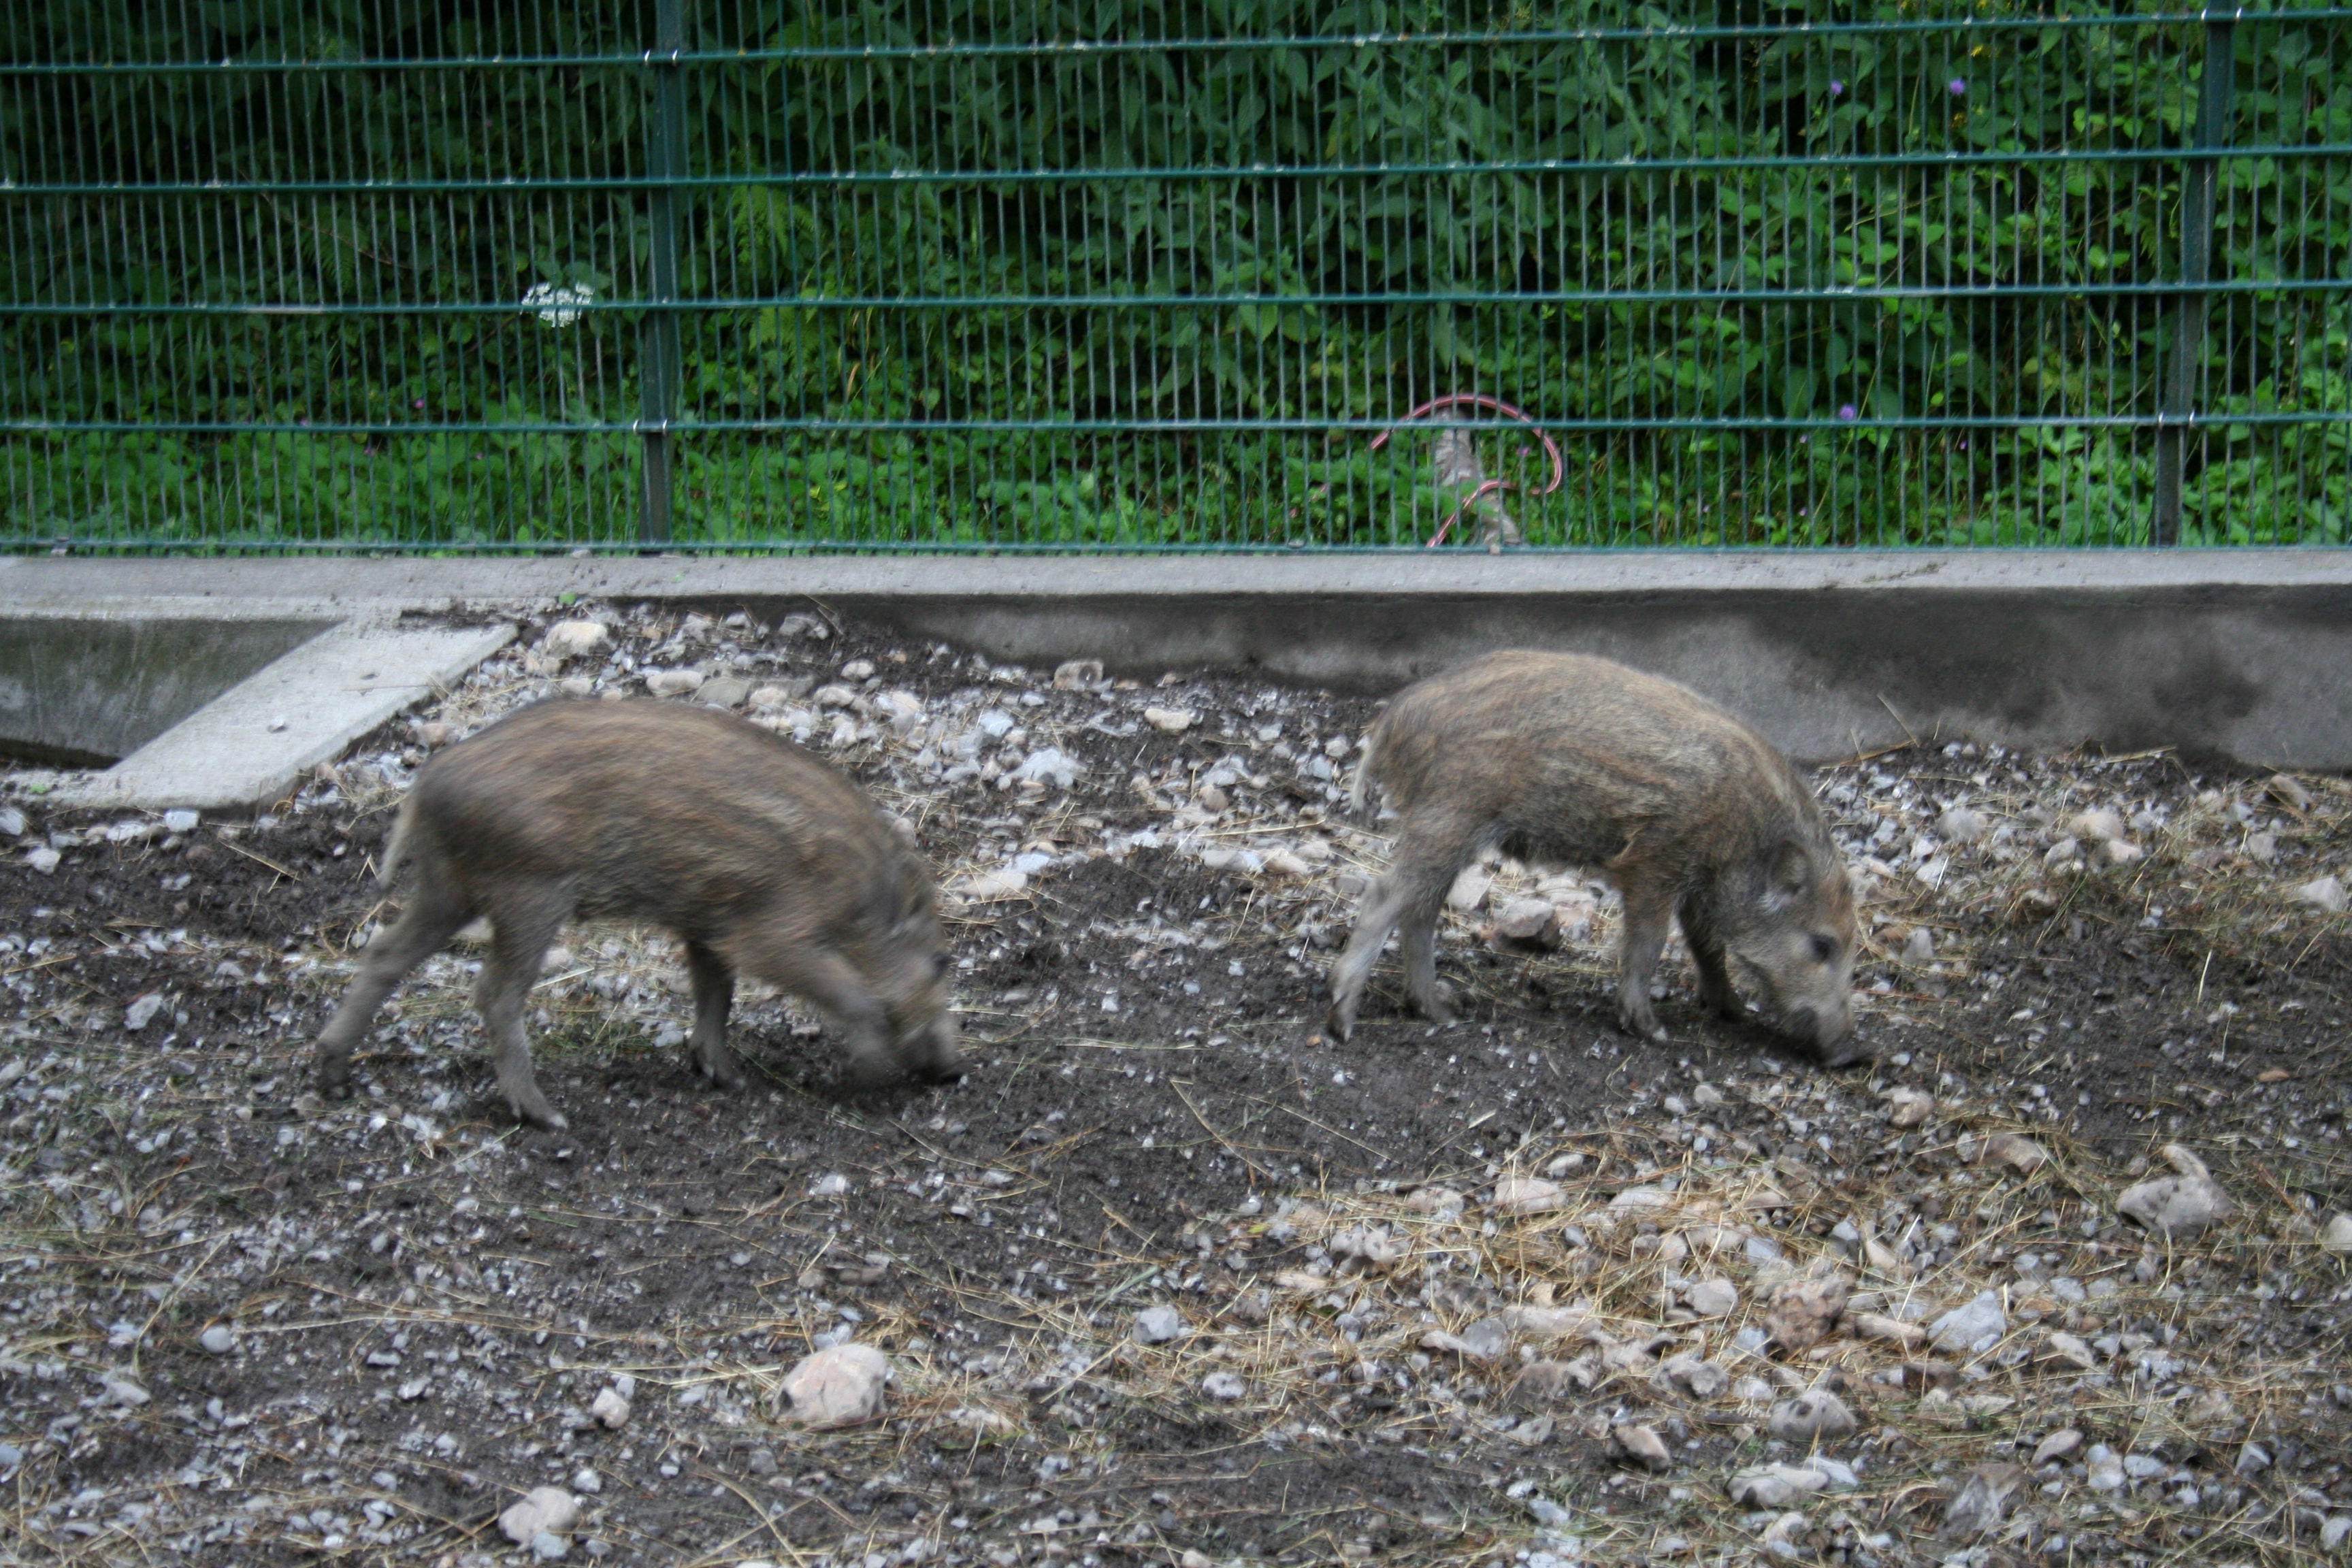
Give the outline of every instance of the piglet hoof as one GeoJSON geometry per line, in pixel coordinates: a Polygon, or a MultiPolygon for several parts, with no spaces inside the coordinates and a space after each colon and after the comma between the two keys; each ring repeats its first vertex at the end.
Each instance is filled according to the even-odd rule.
{"type": "Polygon", "coordinates": [[[1852,1033],[1836,1041],[1814,1044],[1814,1055],[1819,1065],[1828,1069],[1864,1064],[1874,1060],[1876,1055],[1875,1047],[1852,1033]]]}
{"type": "Polygon", "coordinates": [[[845,1089],[854,1094],[866,1094],[880,1090],[903,1081],[905,1075],[901,1068],[886,1051],[854,1051],[843,1068],[842,1080],[845,1089]]]}
{"type": "Polygon", "coordinates": [[[534,1088],[508,1093],[509,1105],[519,1121],[544,1131],[562,1131],[568,1130],[567,1121],[549,1104],[543,1096],[534,1088]]]}
{"type": "Polygon", "coordinates": [[[336,1100],[351,1099],[352,1092],[352,1076],[349,1063],[321,1063],[315,1073],[315,1082],[318,1091],[326,1098],[336,1100]]]}
{"type": "Polygon", "coordinates": [[[1620,1026],[1626,1033],[1654,1044],[1663,1045],[1668,1043],[1670,1037],[1668,1030],[1645,1010],[1642,1013],[1620,1012],[1620,1026]]]}
{"type": "Polygon", "coordinates": [[[748,1079],[732,1053],[722,1049],[719,1054],[698,1053],[694,1062],[698,1075],[709,1080],[717,1088],[730,1091],[740,1091],[747,1087],[748,1079]]]}
{"type": "Polygon", "coordinates": [[[1348,1042],[1351,1035],[1353,1022],[1352,1014],[1335,1007],[1327,1016],[1324,1026],[1325,1035],[1333,1041],[1343,1044],[1348,1042]]]}

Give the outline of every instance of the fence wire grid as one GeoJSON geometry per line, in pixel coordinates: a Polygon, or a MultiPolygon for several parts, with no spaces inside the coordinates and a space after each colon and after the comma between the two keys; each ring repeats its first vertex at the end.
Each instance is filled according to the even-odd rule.
{"type": "Polygon", "coordinates": [[[2352,10],[2120,9],[2084,16],[2014,5],[1698,5],[947,0],[807,8],[738,0],[650,0],[614,9],[497,0],[99,0],[8,8],[0,39],[0,547],[21,551],[1084,550],[2341,544],[2352,490],[2352,10]]]}

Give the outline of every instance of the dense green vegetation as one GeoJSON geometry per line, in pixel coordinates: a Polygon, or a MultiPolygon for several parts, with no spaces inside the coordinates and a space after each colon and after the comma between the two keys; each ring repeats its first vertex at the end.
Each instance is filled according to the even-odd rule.
{"type": "MultiPolygon", "coordinates": [[[[2182,145],[2192,138],[2208,38],[2200,24],[2117,16],[2057,26],[2007,0],[1966,6],[1497,7],[1271,0],[800,6],[688,0],[682,153],[679,542],[1094,545],[1415,542],[1462,498],[1434,486],[1427,432],[1371,450],[1375,433],[1427,397],[1476,389],[1525,407],[1559,439],[1568,470],[1555,493],[1505,498],[1531,543],[2129,542],[2146,539],[2181,244],[2182,145]],[[1040,39],[1161,42],[1136,49],[887,52],[899,44],[1021,45],[1040,39]],[[1779,31],[1796,19],[1882,26],[1779,31]]],[[[0,16],[0,61],[299,61],[273,68],[0,75],[0,540],[537,547],[631,538],[637,521],[643,313],[656,225],[646,174],[656,75],[637,63],[523,64],[516,57],[633,58],[652,37],[651,5],[620,10],[476,0],[113,0],[0,16]],[[349,62],[496,57],[495,65],[408,69],[349,62]]],[[[2268,152],[2222,161],[2197,407],[2236,416],[2190,437],[2182,534],[2192,542],[2342,541],[2352,500],[2352,329],[2340,287],[2352,278],[2352,108],[2351,35],[2320,14],[2236,26],[2228,140],[2268,152]]],[[[1541,488],[1536,443],[1502,426],[1477,438],[1488,472],[1541,488]]]]}

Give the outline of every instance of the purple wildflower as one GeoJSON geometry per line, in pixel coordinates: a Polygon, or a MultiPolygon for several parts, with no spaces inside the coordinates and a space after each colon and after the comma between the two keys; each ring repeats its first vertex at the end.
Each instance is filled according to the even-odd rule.
{"type": "Polygon", "coordinates": [[[1956,98],[1965,96],[1968,89],[1965,79],[1951,79],[1948,85],[1948,93],[1956,98]]]}
{"type": "Polygon", "coordinates": [[[1829,82],[1828,89],[1830,96],[1833,98],[1842,96],[1845,89],[1845,84],[1841,80],[1833,79],[1829,82]]]}
{"type": "Polygon", "coordinates": [[[1851,421],[1858,418],[1858,410],[1854,405],[1849,404],[1841,406],[1837,411],[1837,418],[1845,421],[1851,421]]]}

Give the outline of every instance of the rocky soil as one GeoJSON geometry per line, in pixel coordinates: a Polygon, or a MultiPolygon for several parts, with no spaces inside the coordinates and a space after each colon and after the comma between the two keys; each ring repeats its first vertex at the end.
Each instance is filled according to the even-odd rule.
{"type": "Polygon", "coordinates": [[[2315,1562],[2352,1537],[2352,1173],[2346,1165],[2352,793],[2339,779],[2240,776],[2170,756],[2024,758],[1962,742],[1853,761],[1819,777],[1864,889],[1868,1067],[1825,1074],[1758,1028],[1703,1017],[1677,958],[1656,1048],[1610,1026],[1614,899],[1598,880],[1495,862],[1456,886],[1441,960],[1465,1016],[1442,1030],[1403,1014],[1386,965],[1352,1044],[1321,1037],[1321,976],[1383,844],[1339,808],[1369,703],[1221,677],[1009,669],[808,613],[777,625],[586,604],[534,606],[518,647],[256,821],[76,816],[45,808],[51,774],[13,771],[0,800],[0,1473],[15,1555],[31,1561],[786,1563],[1319,1563],[2315,1562]],[[845,1100],[823,1024],[787,1000],[747,993],[735,1028],[760,1087],[714,1095],[685,1064],[686,977],[657,931],[569,931],[535,994],[540,1076],[571,1130],[518,1129],[490,1087],[460,946],[420,970],[380,1018],[349,1102],[308,1092],[306,1046],[396,896],[373,879],[391,808],[428,752],[551,689],[722,702],[825,752],[913,826],[948,886],[971,1074],[955,1085],[845,1100]]]}

